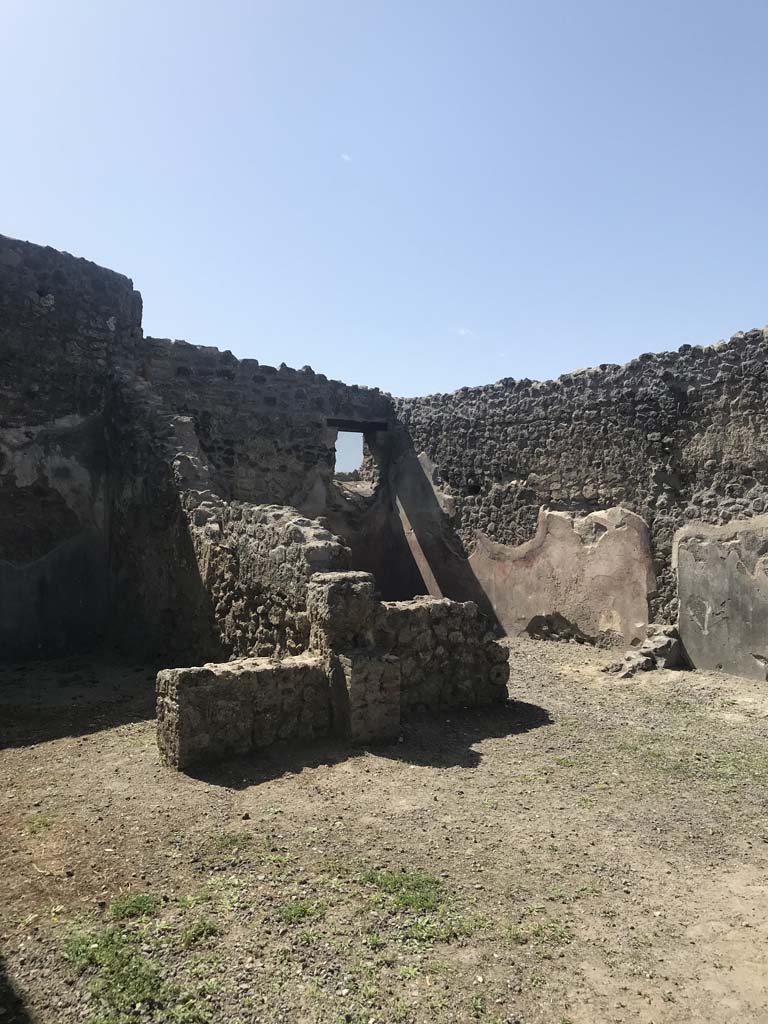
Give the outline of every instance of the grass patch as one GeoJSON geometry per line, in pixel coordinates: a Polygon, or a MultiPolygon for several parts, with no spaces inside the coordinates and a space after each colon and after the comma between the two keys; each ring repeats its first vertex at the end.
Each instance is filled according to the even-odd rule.
{"type": "Polygon", "coordinates": [[[471,1010],[472,1014],[476,1019],[486,1015],[487,1009],[487,1005],[485,997],[481,995],[476,995],[472,997],[471,1004],[471,1010]]]}
{"type": "MultiPolygon", "coordinates": [[[[213,1018],[206,1003],[189,996],[174,1003],[164,1012],[161,1019],[164,1024],[208,1024],[213,1024],[213,1018]]],[[[100,1020],[97,1024],[103,1024],[100,1020]]],[[[105,1024],[111,1024],[111,1022],[105,1022],[105,1024]]]]}
{"type": "Polygon", "coordinates": [[[177,984],[169,982],[161,967],[152,960],[153,946],[146,929],[129,924],[126,928],[115,925],[96,931],[77,931],[70,933],[65,942],[65,957],[79,973],[90,976],[88,987],[92,998],[85,1021],[92,1024],[211,1024],[213,1019],[205,997],[217,990],[218,984],[209,977],[195,987],[196,991],[184,990],[177,984]]]}
{"type": "Polygon", "coordinates": [[[445,897],[443,883],[436,877],[417,871],[399,871],[385,870],[367,872],[363,877],[364,882],[374,887],[389,897],[391,902],[396,908],[418,911],[435,911],[439,909],[445,897]]]}
{"type": "Polygon", "coordinates": [[[49,814],[42,811],[31,816],[28,821],[26,827],[29,834],[35,836],[46,833],[53,826],[53,817],[49,814]]]}
{"type": "Polygon", "coordinates": [[[241,858],[250,852],[254,843],[254,835],[246,830],[236,832],[221,832],[210,835],[203,844],[201,850],[202,857],[206,861],[219,861],[225,859],[229,860],[241,858]]]}
{"type": "Polygon", "coordinates": [[[200,918],[183,929],[179,937],[179,941],[182,948],[187,949],[194,947],[207,940],[221,935],[221,929],[215,922],[207,918],[200,918]]]}
{"type": "Polygon", "coordinates": [[[220,869],[224,867],[236,867],[240,865],[252,865],[257,862],[275,868],[282,868],[290,863],[291,857],[275,844],[271,836],[242,830],[233,832],[222,831],[209,835],[199,848],[199,860],[203,867],[210,869],[220,869]]]}
{"type": "Polygon", "coordinates": [[[403,965],[398,971],[398,976],[403,979],[409,980],[420,976],[422,972],[420,966],[416,965],[403,965]]]}
{"type": "Polygon", "coordinates": [[[405,938],[415,942],[427,944],[440,943],[447,943],[471,936],[480,926],[481,921],[458,915],[443,914],[436,916],[425,915],[419,917],[405,928],[404,934],[405,938]]]}
{"type": "Polygon", "coordinates": [[[251,846],[254,838],[252,833],[244,830],[236,832],[223,832],[214,834],[210,836],[206,844],[207,848],[212,852],[225,853],[251,846]]]}
{"type": "Polygon", "coordinates": [[[544,921],[536,920],[510,926],[506,933],[510,942],[515,945],[522,945],[533,943],[544,946],[561,946],[570,943],[573,937],[572,931],[568,925],[556,919],[544,921]]]}
{"type": "Polygon", "coordinates": [[[365,938],[364,941],[368,948],[373,951],[378,951],[384,948],[387,942],[382,937],[379,932],[374,930],[368,933],[365,938]]]}
{"type": "Polygon", "coordinates": [[[659,774],[677,779],[695,780],[727,786],[732,784],[737,786],[749,782],[762,786],[768,786],[768,758],[763,747],[750,748],[746,747],[719,752],[686,747],[684,735],[660,737],[653,731],[636,730],[618,740],[617,748],[620,752],[637,757],[645,768],[659,774]]]}
{"type": "Polygon", "coordinates": [[[278,916],[283,923],[292,925],[300,922],[322,918],[326,911],[326,906],[322,901],[306,899],[298,899],[285,902],[278,910],[278,916]]]}
{"type": "Polygon", "coordinates": [[[113,920],[118,921],[148,917],[155,915],[161,904],[160,898],[152,894],[146,893],[133,893],[119,897],[110,904],[109,915],[113,920]]]}
{"type": "Polygon", "coordinates": [[[218,876],[208,879],[202,889],[195,894],[182,898],[179,904],[189,909],[199,904],[206,903],[221,911],[231,911],[236,909],[242,902],[245,883],[243,878],[234,875],[224,876],[218,876]]]}
{"type": "Polygon", "coordinates": [[[160,971],[139,949],[136,940],[113,927],[99,933],[80,933],[70,936],[65,947],[65,955],[81,973],[88,971],[93,975],[90,988],[100,1013],[96,1019],[105,1024],[128,1024],[155,1010],[163,1009],[173,998],[174,992],[166,983],[160,971]]]}

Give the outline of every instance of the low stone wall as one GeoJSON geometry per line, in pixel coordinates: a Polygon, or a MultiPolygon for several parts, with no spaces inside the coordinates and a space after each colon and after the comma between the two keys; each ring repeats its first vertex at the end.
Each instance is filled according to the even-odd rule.
{"type": "Polygon", "coordinates": [[[327,662],[336,729],[338,734],[357,743],[394,741],[400,733],[402,680],[400,661],[397,657],[363,649],[333,655],[327,662]]]}
{"type": "Polygon", "coordinates": [[[380,609],[373,575],[363,572],[328,573],[315,577],[309,587],[307,608],[311,631],[310,647],[324,656],[330,683],[336,733],[357,742],[395,739],[399,733],[401,713],[401,667],[399,659],[381,648],[377,634],[377,613],[380,609]]]}
{"type": "Polygon", "coordinates": [[[385,603],[380,606],[376,626],[377,643],[386,654],[398,654],[401,668],[400,708],[404,717],[414,712],[433,711],[447,708],[480,706],[505,700],[507,696],[506,684],[509,673],[508,651],[488,634],[488,627],[474,603],[423,597],[410,601],[385,603]]]}
{"type": "Polygon", "coordinates": [[[679,605],[679,633],[688,659],[694,668],[716,669],[759,680],[768,679],[768,515],[748,520],[715,526],[704,523],[693,523],[678,531],[674,538],[673,565],[677,568],[679,605]]]}
{"type": "Polygon", "coordinates": [[[307,583],[306,613],[310,651],[302,656],[277,660],[245,659],[221,665],[210,664],[197,668],[164,670],[158,674],[158,742],[163,762],[178,769],[274,744],[333,732],[354,742],[390,741],[398,736],[401,720],[418,711],[475,706],[506,701],[507,651],[491,637],[475,605],[427,598],[382,605],[377,599],[372,575],[358,572],[317,573],[307,583]]]}
{"type": "Polygon", "coordinates": [[[309,630],[306,608],[308,583],[315,573],[342,570],[348,566],[349,552],[342,542],[319,523],[303,516],[295,509],[275,505],[258,506],[226,501],[209,491],[188,491],[183,497],[196,558],[203,586],[209,595],[216,628],[224,654],[231,656],[270,656],[300,653],[308,648],[309,630]]]}
{"type": "MultiPolygon", "coordinates": [[[[403,718],[417,711],[435,711],[452,707],[472,707],[506,700],[506,684],[509,672],[507,652],[488,631],[488,624],[474,603],[424,597],[402,602],[378,602],[372,575],[358,572],[318,575],[310,583],[308,599],[312,649],[323,652],[332,659],[342,653],[356,656],[358,678],[363,671],[360,660],[363,655],[371,662],[397,660],[399,667],[399,711],[403,718]]],[[[392,732],[388,711],[389,697],[379,691],[379,675],[369,667],[371,709],[358,717],[378,721],[386,734],[392,732]]],[[[355,700],[361,709],[364,702],[361,684],[357,684],[355,700]]]]}
{"type": "Polygon", "coordinates": [[[305,739],[328,732],[330,725],[330,707],[327,675],[322,657],[303,655],[278,661],[267,659],[246,659],[226,664],[208,664],[201,667],[168,669],[157,674],[157,741],[163,763],[178,769],[260,749],[278,741],[305,739]]]}

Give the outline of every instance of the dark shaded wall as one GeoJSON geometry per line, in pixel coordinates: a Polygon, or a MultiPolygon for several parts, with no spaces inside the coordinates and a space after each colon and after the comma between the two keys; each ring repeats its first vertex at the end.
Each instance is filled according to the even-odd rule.
{"type": "Polygon", "coordinates": [[[128,278],[66,253],[0,236],[0,659],[56,655],[90,647],[107,637],[138,656],[154,657],[167,651],[207,647],[209,611],[167,452],[171,431],[163,404],[140,375],[142,299],[128,278]]]}
{"type": "MultiPolygon", "coordinates": [[[[290,505],[313,517],[327,512],[366,566],[382,569],[396,564],[403,547],[386,495],[379,491],[364,507],[348,502],[333,481],[336,422],[392,424],[392,400],[375,390],[348,386],[307,369],[273,368],[214,349],[142,338],[141,299],[128,278],[51,248],[0,237],[0,659],[52,655],[88,648],[106,637],[140,657],[166,657],[176,663],[219,655],[221,647],[213,592],[205,584],[181,498],[187,490],[210,490],[227,501],[290,505]]],[[[390,596],[409,596],[409,588],[393,590],[390,596]]]]}
{"type": "Polygon", "coordinates": [[[140,333],[141,300],[128,278],[55,250],[0,237],[0,656],[49,654],[90,644],[103,632],[110,618],[112,590],[110,581],[109,502],[106,412],[114,374],[132,366],[140,333]]]}
{"type": "Polygon", "coordinates": [[[167,410],[145,381],[135,374],[116,377],[107,416],[109,511],[110,568],[113,591],[113,609],[109,636],[123,649],[146,659],[172,659],[178,663],[216,656],[219,651],[210,599],[201,579],[178,484],[172,466],[174,427],[167,410]]]}
{"type": "Polygon", "coordinates": [[[549,382],[507,379],[485,387],[462,389],[452,394],[396,400],[396,411],[417,453],[426,453],[425,469],[442,500],[450,523],[470,553],[478,530],[500,543],[517,545],[534,537],[540,505],[585,513],[621,504],[640,514],[650,526],[658,589],[654,610],[661,619],[674,619],[677,607],[671,557],[673,531],[694,518],[717,524],[768,510],[768,433],[764,427],[768,390],[768,336],[765,330],[754,330],[712,347],[683,346],[678,352],[644,355],[623,366],[608,365],[569,374],[549,382]]]}

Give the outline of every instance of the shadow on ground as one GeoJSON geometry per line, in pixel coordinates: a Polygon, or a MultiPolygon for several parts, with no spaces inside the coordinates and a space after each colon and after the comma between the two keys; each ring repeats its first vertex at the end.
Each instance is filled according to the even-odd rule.
{"type": "Polygon", "coordinates": [[[240,790],[289,774],[300,773],[303,769],[337,764],[367,751],[384,758],[412,764],[442,768],[476,768],[482,760],[482,753],[474,749],[474,745],[486,739],[508,737],[521,734],[552,723],[549,712],[537,705],[516,701],[509,701],[503,705],[474,710],[456,711],[444,716],[427,715],[409,720],[403,727],[401,739],[394,743],[355,747],[339,739],[328,738],[310,743],[268,748],[261,752],[231,759],[215,766],[201,767],[188,773],[193,777],[210,784],[240,790]]]}
{"type": "Polygon", "coordinates": [[[27,1011],[23,999],[7,975],[4,959],[0,955],[0,1017],[4,1024],[33,1024],[33,1019],[27,1011]]]}
{"type": "Polygon", "coordinates": [[[70,736],[81,736],[133,722],[154,718],[156,666],[131,664],[107,657],[82,656],[0,666],[0,749],[28,746],[70,736]]]}

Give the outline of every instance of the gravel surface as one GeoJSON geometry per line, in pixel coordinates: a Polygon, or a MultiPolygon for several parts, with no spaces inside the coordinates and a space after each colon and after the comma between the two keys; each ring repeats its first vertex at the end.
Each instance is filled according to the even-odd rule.
{"type": "Polygon", "coordinates": [[[573,644],[513,641],[509,707],[409,723],[399,743],[362,752],[327,744],[228,763],[202,777],[179,775],[160,767],[154,740],[152,667],[82,659],[14,667],[0,673],[0,1021],[112,1024],[302,1022],[309,1024],[472,1021],[561,1024],[768,1021],[768,690],[753,682],[710,673],[654,672],[621,681],[599,670],[616,655],[573,644]]]}

